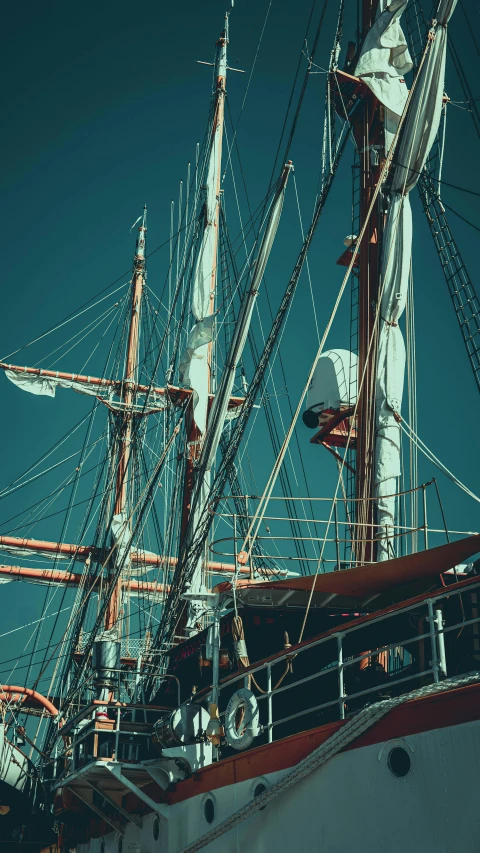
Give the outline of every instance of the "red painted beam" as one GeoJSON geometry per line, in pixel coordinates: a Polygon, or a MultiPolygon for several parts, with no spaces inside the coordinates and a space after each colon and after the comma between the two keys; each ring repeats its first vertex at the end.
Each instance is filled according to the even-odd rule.
{"type": "MultiPolygon", "coordinates": [[[[38,552],[43,552],[49,555],[60,555],[64,557],[72,557],[81,562],[85,562],[89,556],[98,561],[106,558],[108,552],[102,552],[89,546],[82,546],[66,543],[57,543],[49,541],[7,536],[0,536],[0,548],[4,547],[10,549],[38,552]]],[[[131,557],[133,563],[149,566],[168,566],[174,568],[178,561],[176,557],[165,557],[155,554],[133,551],[131,557]]],[[[211,572],[230,573],[235,572],[235,565],[228,563],[209,561],[208,568],[211,572]]],[[[242,567],[239,573],[250,574],[249,568],[242,567]]]]}

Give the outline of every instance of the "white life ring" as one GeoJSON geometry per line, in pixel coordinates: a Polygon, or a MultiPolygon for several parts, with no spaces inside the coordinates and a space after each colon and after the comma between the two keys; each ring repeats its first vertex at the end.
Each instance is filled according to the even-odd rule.
{"type": "Polygon", "coordinates": [[[243,750],[250,746],[254,739],[260,733],[259,714],[258,704],[255,695],[248,688],[242,688],[233,694],[228,704],[225,714],[225,732],[227,741],[230,746],[237,750],[243,750]],[[243,709],[243,715],[239,725],[238,714],[243,709]]]}

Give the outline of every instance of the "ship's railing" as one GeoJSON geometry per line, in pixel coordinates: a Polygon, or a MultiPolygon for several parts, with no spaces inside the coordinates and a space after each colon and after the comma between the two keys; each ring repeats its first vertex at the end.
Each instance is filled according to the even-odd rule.
{"type": "MultiPolygon", "coordinates": [[[[472,603],[471,618],[466,618],[465,602],[475,601],[480,591],[480,580],[476,583],[449,586],[443,591],[378,616],[359,619],[358,623],[305,643],[294,650],[288,650],[221,681],[219,687],[220,718],[224,714],[229,699],[240,686],[248,687],[255,692],[259,704],[262,732],[272,743],[275,730],[304,718],[303,728],[335,719],[343,719],[346,715],[384,696],[399,695],[419,684],[439,681],[449,675],[480,669],[480,609],[472,603]],[[388,659],[389,654],[400,649],[407,663],[390,671],[384,670],[385,677],[363,689],[347,689],[355,681],[348,676],[355,670],[361,674],[363,664],[388,659]],[[274,687],[273,668],[285,668],[291,664],[295,670],[306,655],[310,655],[316,650],[331,658],[317,669],[311,659],[307,665],[308,674],[296,679],[290,675],[274,687]],[[392,632],[391,623],[400,617],[415,618],[420,630],[412,636],[399,636],[390,642],[373,646],[363,644],[371,641],[373,631],[378,639],[392,632]],[[286,713],[277,714],[274,706],[280,697],[285,697],[290,693],[295,711],[286,713]],[[312,686],[329,681],[324,701],[312,703],[312,686]],[[458,649],[462,637],[466,641],[467,655],[458,649]],[[320,717],[317,723],[307,719],[313,715],[320,717]],[[460,620],[451,616],[454,610],[462,616],[460,620]],[[258,685],[257,679],[261,676],[264,688],[258,685]],[[473,649],[477,653],[469,656],[468,649],[473,649]],[[300,692],[304,684],[309,689],[300,692]]],[[[278,735],[283,738],[291,729],[278,735]]]]}
{"type": "MultiPolygon", "coordinates": [[[[100,759],[138,763],[150,753],[152,728],[154,722],[173,708],[143,704],[121,704],[113,702],[91,702],[80,711],[59,730],[65,745],[62,750],[57,750],[54,756],[54,775],[57,783],[93,761],[100,759]]],[[[180,701],[178,678],[177,683],[179,705],[180,701]]]]}
{"type": "MultiPolygon", "coordinates": [[[[439,528],[429,525],[428,489],[436,484],[433,480],[414,489],[398,493],[394,496],[400,505],[404,498],[417,494],[417,503],[421,510],[420,518],[415,526],[399,524],[389,526],[353,521],[349,515],[345,497],[325,498],[270,497],[268,513],[262,514],[261,525],[256,540],[261,555],[250,553],[249,558],[252,574],[261,573],[264,564],[273,565],[278,572],[294,570],[302,565],[307,568],[307,573],[314,573],[319,565],[326,571],[333,566],[337,569],[350,568],[370,562],[365,557],[371,545],[379,541],[388,541],[391,558],[430,548],[460,536],[471,535],[478,531],[449,530],[446,526],[439,528]],[[298,535],[286,534],[291,518],[288,511],[276,513],[275,508],[290,504],[301,505],[303,514],[296,510],[295,523],[298,535]],[[322,514],[317,517],[317,508],[322,509],[322,514]]],[[[232,559],[237,563],[239,553],[244,546],[242,531],[249,528],[256,519],[256,508],[260,499],[258,495],[224,497],[209,509],[217,520],[217,537],[210,545],[210,553],[232,559]],[[243,502],[244,512],[237,511],[243,502]]],[[[433,495],[438,499],[438,491],[435,487],[433,495]]]]}
{"type": "MultiPolygon", "coordinates": [[[[240,687],[247,686],[255,693],[259,705],[261,733],[252,746],[345,717],[382,697],[400,695],[416,686],[439,681],[455,674],[480,669],[480,577],[458,583],[453,583],[441,590],[429,593],[377,615],[359,616],[356,621],[279,653],[222,679],[219,685],[219,712],[222,720],[230,698],[240,687]],[[362,666],[366,662],[373,672],[373,680],[365,684],[362,666]],[[379,665],[380,679],[372,661],[379,665]]],[[[58,730],[65,745],[55,756],[57,783],[91,762],[101,758],[117,761],[139,762],[150,756],[152,727],[154,722],[174,708],[144,704],[121,704],[96,701],[88,704],[58,730]],[[102,712],[108,708],[108,720],[102,712]]],[[[208,703],[209,688],[194,696],[192,701],[208,703]]],[[[179,682],[177,700],[180,705],[179,682]]]]}

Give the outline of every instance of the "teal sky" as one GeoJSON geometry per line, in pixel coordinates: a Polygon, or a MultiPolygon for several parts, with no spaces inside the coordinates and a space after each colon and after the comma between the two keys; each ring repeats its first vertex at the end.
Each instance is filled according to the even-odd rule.
{"type": "MultiPolygon", "coordinates": [[[[3,116],[1,204],[3,248],[1,358],[37,337],[118,278],[127,282],[135,241],[129,229],[147,202],[149,251],[168,239],[170,207],[206,127],[211,84],[211,71],[194,60],[212,61],[215,41],[223,25],[224,1],[172,4],[85,3],[75,9],[53,0],[47,7],[28,2],[4,9],[4,25],[9,38],[2,51],[3,116]]],[[[445,282],[423,212],[413,192],[414,234],[413,258],[417,343],[419,435],[450,469],[475,492],[480,494],[477,428],[480,412],[479,398],[445,282]]],[[[243,218],[248,219],[244,180],[253,210],[262,200],[268,186],[311,2],[273,0],[237,133],[243,175],[236,157],[233,161],[243,218]]],[[[54,400],[23,394],[0,375],[2,464],[1,489],[8,485],[88,412],[88,399],[61,391],[54,400]]],[[[346,153],[308,258],[320,332],[328,319],[344,270],[335,263],[351,230],[351,167],[353,150],[346,153]]],[[[291,152],[304,224],[308,223],[317,189],[320,165],[325,77],[312,76],[291,152]]],[[[304,270],[282,344],[288,392],[295,408],[318,344],[308,278],[304,270]]],[[[269,3],[237,0],[231,16],[229,64],[248,73],[228,76],[228,106],[236,125],[269,3]]],[[[480,193],[479,140],[464,102],[449,106],[443,180],[480,193]]],[[[267,274],[268,293],[275,308],[285,288],[302,241],[294,190],[290,181],[283,218],[267,274]]],[[[39,617],[45,591],[25,584],[2,585],[2,635],[39,617]]],[[[437,476],[449,527],[459,530],[480,530],[477,505],[421,458],[420,480],[437,476]]],[[[326,452],[309,444],[311,433],[300,424],[298,430],[312,493],[327,497],[335,489],[336,467],[326,452]]],[[[475,97],[480,97],[480,58],[462,9],[459,5],[448,30],[460,52],[475,97]]],[[[478,232],[449,212],[449,221],[478,291],[478,232]]],[[[14,529],[10,517],[46,494],[42,480],[0,502],[0,534],[14,529]]],[[[262,423],[249,444],[258,489],[265,485],[273,460],[262,423]]],[[[445,202],[480,227],[479,197],[445,186],[442,191],[445,202]]],[[[345,297],[327,344],[349,348],[349,297],[345,297]]],[[[160,294],[168,265],[168,249],[162,249],[148,262],[148,285],[160,294]]],[[[316,60],[323,68],[328,62],[337,5],[331,0],[316,60]]],[[[34,364],[60,344],[63,334],[11,357],[13,363],[34,364]]],[[[7,661],[23,650],[30,631],[0,636],[0,661],[7,661]]],[[[231,176],[225,180],[225,203],[231,234],[236,238],[239,228],[231,176]]],[[[33,528],[35,538],[59,537],[63,518],[56,516],[33,528]]],[[[454,71],[447,62],[447,91],[452,101],[465,101],[454,71]]],[[[475,33],[480,31],[479,4],[464,2],[475,33]]],[[[72,371],[81,369],[75,349],[57,368],[72,371]]],[[[103,367],[103,347],[89,367],[93,375],[103,367]]],[[[354,37],[355,16],[345,26],[345,40],[354,37]]],[[[268,314],[263,293],[259,302],[268,329],[268,314]]],[[[10,663],[0,666],[0,679],[8,677],[10,663]]],[[[439,524],[438,510],[432,508],[432,523],[439,524]]],[[[24,683],[20,669],[13,682],[24,683]]],[[[47,482],[54,489],[61,475],[47,482]]],[[[278,393],[288,393],[279,379],[278,393]]]]}

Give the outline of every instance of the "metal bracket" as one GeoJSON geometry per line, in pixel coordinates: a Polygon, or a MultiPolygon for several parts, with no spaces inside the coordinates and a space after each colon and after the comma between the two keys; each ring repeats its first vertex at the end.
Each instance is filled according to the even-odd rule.
{"type": "MultiPolygon", "coordinates": [[[[163,818],[168,819],[169,813],[168,806],[156,802],[152,799],[132,782],[122,774],[122,769],[121,765],[116,765],[105,763],[104,767],[127,788],[133,793],[151,809],[163,818]]],[[[147,768],[144,769],[148,772],[147,768]]]]}

